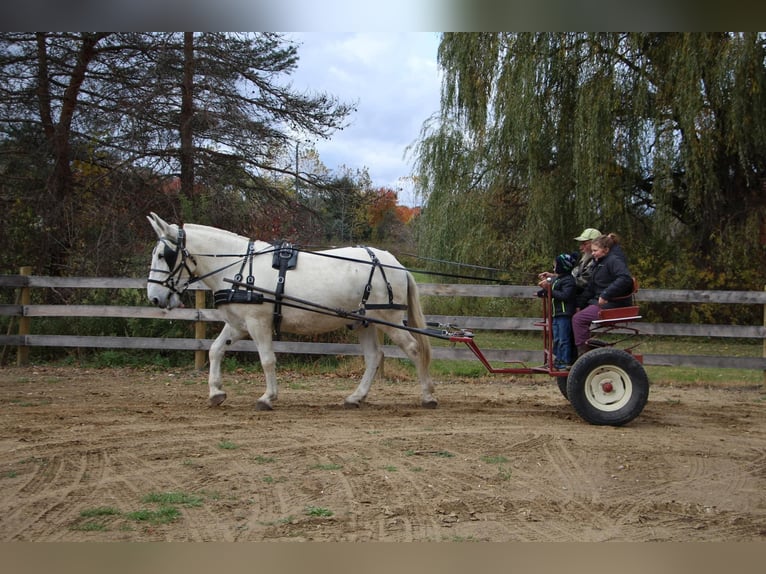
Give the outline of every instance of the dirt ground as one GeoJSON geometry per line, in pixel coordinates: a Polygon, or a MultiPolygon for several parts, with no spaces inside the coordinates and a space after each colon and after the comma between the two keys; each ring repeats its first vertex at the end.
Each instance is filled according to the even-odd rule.
{"type": "Polygon", "coordinates": [[[359,374],[352,368],[309,377],[280,370],[280,397],[273,412],[256,412],[253,403],[263,391],[263,377],[255,371],[238,371],[224,376],[229,398],[221,408],[207,408],[206,374],[197,371],[105,370],[42,366],[0,369],[0,541],[734,541],[766,541],[766,386],[744,388],[735,381],[712,388],[653,385],[647,406],[639,417],[623,428],[589,426],[578,417],[550,378],[499,378],[440,381],[437,387],[438,409],[421,409],[417,383],[404,375],[375,381],[366,405],[352,411],[341,406],[359,374]]]}

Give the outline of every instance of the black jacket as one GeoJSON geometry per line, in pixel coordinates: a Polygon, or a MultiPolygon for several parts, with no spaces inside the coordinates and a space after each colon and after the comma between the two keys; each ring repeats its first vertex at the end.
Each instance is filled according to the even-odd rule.
{"type": "MultiPolygon", "coordinates": [[[[561,274],[553,280],[551,287],[552,309],[552,316],[570,316],[574,314],[576,302],[576,283],[574,277],[570,274],[561,274]]],[[[536,294],[540,297],[544,296],[546,289],[542,289],[536,294]]]]}
{"type": "Polygon", "coordinates": [[[597,304],[600,296],[609,301],[603,308],[610,308],[628,306],[632,304],[629,297],[622,299],[614,299],[629,295],[633,289],[633,279],[626,264],[624,254],[610,250],[605,256],[596,262],[588,285],[578,298],[577,305],[580,309],[591,304],[597,304]]]}

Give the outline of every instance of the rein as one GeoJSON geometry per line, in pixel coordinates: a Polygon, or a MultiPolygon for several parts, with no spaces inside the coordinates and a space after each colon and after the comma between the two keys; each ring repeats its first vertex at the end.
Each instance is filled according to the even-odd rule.
{"type": "MultiPolygon", "coordinates": [[[[245,265],[250,262],[250,273],[247,277],[246,287],[253,285],[252,260],[255,255],[279,252],[281,247],[277,246],[263,251],[254,252],[254,241],[248,241],[247,253],[227,254],[208,253],[192,255],[186,247],[186,235],[183,229],[179,228],[177,242],[162,236],[160,240],[164,245],[163,257],[167,263],[169,270],[150,268],[150,271],[162,273],[168,276],[163,280],[147,278],[147,282],[161,285],[180,296],[188,290],[191,285],[239,264],[242,264],[239,273],[235,275],[235,285],[241,285],[245,265]],[[234,261],[198,277],[189,265],[189,261],[196,267],[196,257],[226,258],[237,257],[234,261]],[[183,284],[181,280],[184,270],[187,274],[188,278],[183,284]]],[[[506,280],[480,276],[439,272],[422,269],[412,269],[401,266],[383,264],[365,247],[370,255],[371,260],[363,260],[317,251],[303,250],[292,245],[293,250],[319,256],[372,266],[371,277],[377,267],[385,279],[384,269],[400,270],[412,273],[452,278],[479,280],[488,282],[505,283],[506,280]]],[[[465,264],[455,264],[463,266],[499,272],[499,269],[465,264]]],[[[370,292],[365,292],[364,304],[370,292]]]]}

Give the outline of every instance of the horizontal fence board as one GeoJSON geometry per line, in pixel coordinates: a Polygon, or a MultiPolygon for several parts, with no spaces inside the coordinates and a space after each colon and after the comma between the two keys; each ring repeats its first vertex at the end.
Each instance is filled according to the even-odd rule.
{"type": "MultiPolygon", "coordinates": [[[[679,290],[673,289],[639,289],[635,299],[639,302],[711,303],[728,304],[766,304],[766,291],[679,290]]],[[[146,278],[93,278],[9,275],[0,275],[0,288],[4,287],[15,288],[27,286],[37,288],[105,288],[146,289],[146,278]]],[[[461,284],[423,283],[418,285],[420,295],[486,297],[527,298],[536,298],[537,286],[461,284]]],[[[191,285],[190,290],[209,290],[203,284],[191,285]]]]}
{"type": "MultiPolygon", "coordinates": [[[[165,310],[154,307],[135,307],[84,305],[0,305],[0,316],[51,317],[93,317],[180,320],[210,322],[223,322],[222,313],[215,309],[178,308],[171,310],[165,310]]],[[[704,337],[737,338],[766,338],[766,327],[760,326],[694,324],[651,323],[642,321],[636,324],[644,335],[704,337]]],[[[541,318],[495,317],[482,317],[443,315],[426,315],[427,321],[447,325],[452,325],[475,331],[540,331],[541,318]]]]}

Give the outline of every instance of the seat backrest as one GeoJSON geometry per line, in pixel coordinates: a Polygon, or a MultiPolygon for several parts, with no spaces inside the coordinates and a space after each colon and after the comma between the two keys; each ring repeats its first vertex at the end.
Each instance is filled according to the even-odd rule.
{"type": "Polygon", "coordinates": [[[631,292],[623,296],[613,297],[613,300],[621,301],[629,298],[633,298],[639,289],[639,285],[638,280],[634,277],[632,277],[633,286],[631,292]]]}

